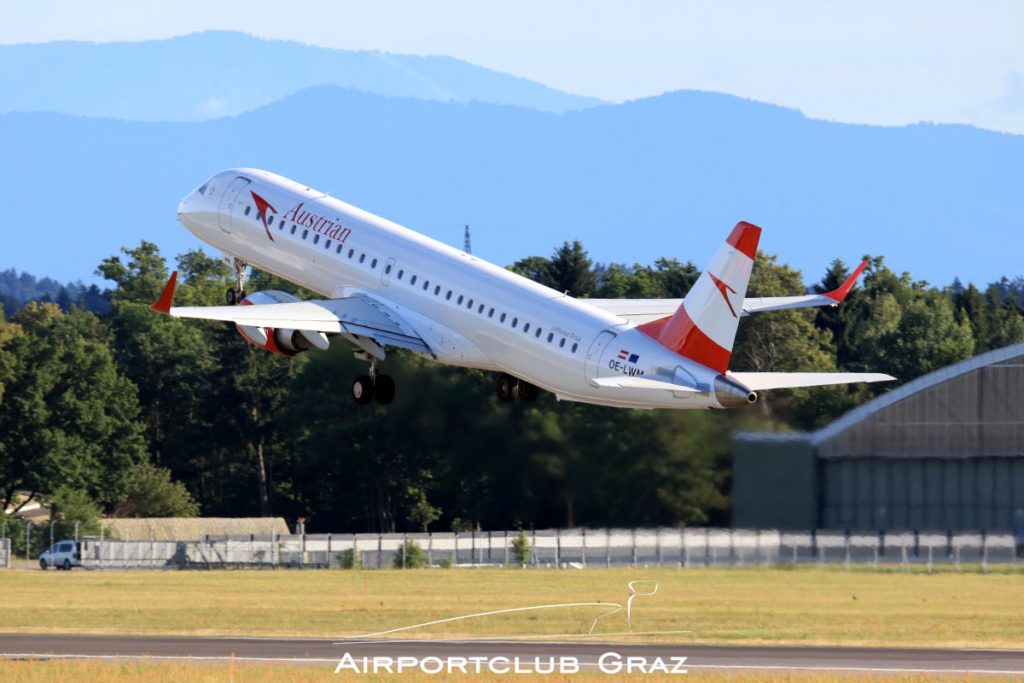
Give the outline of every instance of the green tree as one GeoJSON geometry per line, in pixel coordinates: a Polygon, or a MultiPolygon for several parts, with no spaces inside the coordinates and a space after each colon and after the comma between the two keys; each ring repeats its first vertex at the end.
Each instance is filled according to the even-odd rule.
{"type": "Polygon", "coordinates": [[[56,538],[70,538],[74,536],[77,521],[79,536],[100,534],[101,516],[101,511],[85,491],[66,487],[62,487],[55,492],[51,499],[51,518],[55,523],[54,534],[56,538]]]}
{"type": "Polygon", "coordinates": [[[145,444],[138,421],[139,408],[134,385],[117,371],[102,324],[94,315],[74,308],[66,315],[54,304],[29,304],[13,318],[24,332],[10,339],[4,348],[15,357],[14,369],[4,397],[4,410],[0,412],[0,497],[9,505],[16,490],[29,490],[34,497],[63,487],[81,491],[100,504],[109,504],[124,495],[133,466],[145,458],[145,444]]]}
{"type": "Polygon", "coordinates": [[[592,296],[597,285],[597,277],[591,260],[580,242],[575,240],[573,243],[565,242],[561,247],[557,248],[550,259],[537,256],[527,257],[516,262],[508,269],[522,276],[561,292],[567,292],[576,298],[592,296]]]}
{"type": "Polygon", "coordinates": [[[558,291],[567,292],[576,298],[592,296],[596,286],[596,277],[591,260],[579,240],[571,243],[567,242],[557,249],[550,260],[549,271],[550,286],[558,291]]]}
{"type": "Polygon", "coordinates": [[[137,465],[131,479],[125,498],[116,505],[115,512],[118,517],[193,517],[198,515],[199,507],[183,484],[172,480],[170,471],[145,462],[137,465]]]}
{"type": "Polygon", "coordinates": [[[442,510],[430,504],[427,498],[426,492],[421,488],[410,487],[408,494],[412,501],[408,516],[410,522],[419,527],[424,532],[428,532],[430,524],[438,520],[441,516],[442,510]]]}

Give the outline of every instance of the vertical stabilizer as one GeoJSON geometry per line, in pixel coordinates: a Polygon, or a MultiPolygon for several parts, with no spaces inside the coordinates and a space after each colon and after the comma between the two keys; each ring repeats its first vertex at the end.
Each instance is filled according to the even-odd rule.
{"type": "Polygon", "coordinates": [[[638,329],[657,340],[663,345],[683,356],[723,373],[727,370],[742,308],[762,228],[741,221],[734,228],[723,245],[672,316],[639,325],[638,329]]]}

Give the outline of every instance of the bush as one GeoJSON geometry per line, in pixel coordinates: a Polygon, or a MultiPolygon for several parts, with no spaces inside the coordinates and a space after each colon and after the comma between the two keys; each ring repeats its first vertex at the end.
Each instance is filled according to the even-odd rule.
{"type": "Polygon", "coordinates": [[[427,559],[425,553],[416,541],[410,539],[405,541],[394,556],[393,563],[393,568],[414,568],[427,566],[427,559]]]}
{"type": "Polygon", "coordinates": [[[523,567],[529,562],[531,556],[532,550],[530,543],[524,530],[520,529],[519,533],[513,540],[511,544],[512,555],[515,559],[516,563],[523,567]]]}
{"type": "Polygon", "coordinates": [[[335,556],[339,566],[343,569],[358,569],[362,567],[362,560],[361,553],[352,548],[343,551],[335,556]]]}

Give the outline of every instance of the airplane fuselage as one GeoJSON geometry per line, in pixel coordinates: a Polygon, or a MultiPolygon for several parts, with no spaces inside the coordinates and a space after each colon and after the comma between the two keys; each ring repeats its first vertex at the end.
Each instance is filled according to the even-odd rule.
{"type": "Polygon", "coordinates": [[[508,373],[551,392],[560,399],[624,407],[723,408],[715,387],[721,373],[676,353],[617,316],[529,280],[500,267],[275,174],[255,169],[234,169],[216,175],[180,203],[178,220],[201,240],[231,256],[332,299],[365,293],[415,327],[430,349],[429,357],[446,364],[508,373]],[[656,397],[649,391],[596,385],[593,380],[618,374],[667,381],[680,378],[700,391],[662,392],[656,397]]]}

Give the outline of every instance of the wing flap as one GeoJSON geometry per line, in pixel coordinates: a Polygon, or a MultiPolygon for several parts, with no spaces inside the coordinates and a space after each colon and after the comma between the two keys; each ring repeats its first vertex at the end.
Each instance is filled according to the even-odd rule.
{"type": "Polygon", "coordinates": [[[232,322],[240,326],[252,328],[294,329],[329,334],[347,334],[359,337],[368,337],[383,345],[393,346],[432,354],[431,349],[414,328],[384,304],[367,295],[359,294],[339,299],[317,300],[281,303],[202,307],[198,306],[178,307],[171,306],[176,280],[176,272],[171,276],[159,301],[151,306],[152,310],[174,317],[232,322]]]}
{"type": "Polygon", "coordinates": [[[809,372],[805,373],[757,372],[729,372],[728,376],[753,391],[833,385],[866,382],[865,383],[896,380],[892,376],[881,373],[825,373],[809,372]]]}

